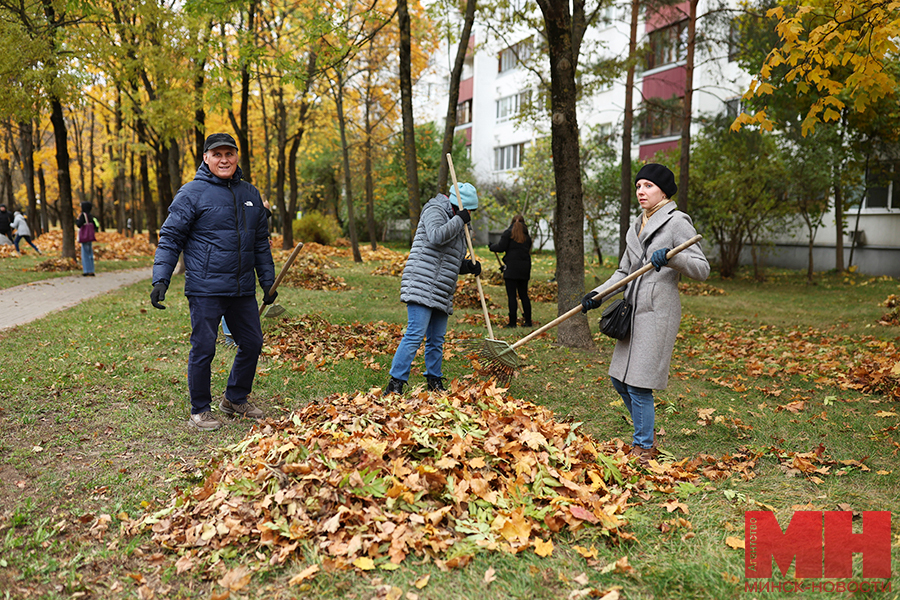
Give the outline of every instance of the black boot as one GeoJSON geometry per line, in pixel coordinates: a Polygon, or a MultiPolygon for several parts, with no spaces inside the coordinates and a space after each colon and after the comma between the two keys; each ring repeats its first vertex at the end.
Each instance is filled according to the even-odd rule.
{"type": "Polygon", "coordinates": [[[444,377],[438,377],[426,376],[428,390],[431,391],[445,392],[447,391],[443,384],[444,377]]]}
{"type": "Polygon", "coordinates": [[[406,382],[393,377],[392,376],[386,389],[384,394],[393,394],[391,393],[402,394],[403,392],[403,387],[405,386],[406,382]]]}

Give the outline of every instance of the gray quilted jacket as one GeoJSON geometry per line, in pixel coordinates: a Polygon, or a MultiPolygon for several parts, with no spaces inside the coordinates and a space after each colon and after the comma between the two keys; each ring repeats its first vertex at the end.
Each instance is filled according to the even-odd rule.
{"type": "Polygon", "coordinates": [[[466,254],[465,225],[461,217],[455,217],[451,203],[447,196],[439,194],[426,204],[421,214],[408,259],[402,275],[400,298],[402,302],[419,304],[452,314],[453,298],[460,269],[466,254]]]}

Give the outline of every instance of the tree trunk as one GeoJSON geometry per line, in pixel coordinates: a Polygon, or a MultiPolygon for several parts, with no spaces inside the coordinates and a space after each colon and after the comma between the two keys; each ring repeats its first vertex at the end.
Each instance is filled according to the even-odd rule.
{"type": "Polygon", "coordinates": [[[37,239],[43,231],[37,212],[37,199],[34,181],[34,162],[33,129],[31,119],[26,119],[19,122],[19,137],[22,159],[22,172],[25,185],[28,204],[27,211],[28,220],[31,225],[33,238],[37,239]]]}
{"type": "MultiPolygon", "coordinates": [[[[472,28],[474,22],[476,6],[476,0],[467,0],[466,5],[466,10],[462,29],[456,55],[450,77],[450,86],[448,106],[442,143],[441,158],[452,152],[456,124],[459,99],[460,82],[472,28]]],[[[447,183],[449,167],[447,161],[441,159],[438,176],[437,192],[447,191],[447,183]]]]}
{"type": "Polygon", "coordinates": [[[367,101],[365,107],[365,126],[364,155],[365,188],[366,206],[366,223],[370,246],[373,251],[377,250],[377,236],[374,211],[374,184],[372,168],[372,146],[373,126],[371,120],[371,101],[367,101]]]}
{"type": "MultiPolygon", "coordinates": [[[[573,32],[573,20],[569,12],[569,0],[537,0],[543,14],[547,33],[551,79],[551,142],[556,189],[555,237],[554,241],[557,255],[558,314],[564,314],[579,302],[584,293],[584,212],[580,160],[579,137],[576,114],[577,89],[575,80],[576,60],[573,32]]],[[[559,326],[557,341],[563,346],[588,349],[594,347],[586,317],[580,314],[565,321],[559,326]]]]}
{"type": "Polygon", "coordinates": [[[156,245],[158,242],[158,234],[159,224],[157,208],[154,201],[150,185],[148,159],[147,154],[142,152],[139,158],[139,170],[140,174],[142,198],[144,206],[144,211],[147,221],[148,239],[149,243],[156,245]]]}
{"type": "Polygon", "coordinates": [[[682,129],[680,145],[681,149],[679,171],[678,198],[677,204],[680,210],[684,212],[688,211],[689,188],[690,150],[692,114],[693,75],[694,67],[694,60],[696,40],[696,25],[698,0],[689,0],[689,6],[685,74],[685,89],[683,103],[682,129]]]}
{"type": "Polygon", "coordinates": [[[48,231],[50,226],[50,209],[46,194],[46,184],[44,172],[42,166],[39,166],[37,170],[38,188],[41,200],[41,225],[44,232],[48,231]]]}
{"type": "Polygon", "coordinates": [[[352,183],[350,168],[349,147],[346,132],[345,116],[343,109],[343,81],[342,74],[336,70],[335,102],[341,141],[344,187],[344,193],[346,198],[348,227],[354,262],[363,263],[360,251],[353,204],[352,183]]]}
{"type": "Polygon", "coordinates": [[[421,212],[421,202],[418,176],[412,100],[411,51],[411,24],[407,0],[397,0],[398,23],[400,31],[399,68],[403,138],[403,142],[409,204],[410,227],[409,238],[411,243],[415,233],[421,212]]]}
{"type": "MultiPolygon", "coordinates": [[[[287,139],[287,112],[283,97],[283,88],[279,85],[275,92],[275,115],[277,131],[276,154],[276,173],[275,196],[276,206],[281,217],[282,224],[287,223],[287,208],[285,200],[286,163],[287,139]]],[[[283,244],[282,248],[286,250],[293,248],[292,235],[288,236],[283,225],[282,227],[283,244]]]]}
{"type": "Polygon", "coordinates": [[[76,258],[75,246],[72,187],[69,166],[70,161],[68,152],[67,137],[67,130],[61,102],[57,97],[51,97],[51,122],[53,127],[55,140],[59,199],[58,204],[59,217],[63,235],[61,258],[76,258]]]}
{"type": "Polygon", "coordinates": [[[626,237],[628,228],[631,222],[631,208],[635,192],[635,188],[632,178],[632,136],[634,112],[633,103],[633,94],[636,65],[635,61],[639,59],[636,55],[637,39],[637,31],[640,8],[640,0],[632,0],[631,5],[629,48],[628,57],[629,61],[626,79],[621,162],[621,187],[619,221],[619,248],[618,257],[620,261],[626,249],[626,237]]]}

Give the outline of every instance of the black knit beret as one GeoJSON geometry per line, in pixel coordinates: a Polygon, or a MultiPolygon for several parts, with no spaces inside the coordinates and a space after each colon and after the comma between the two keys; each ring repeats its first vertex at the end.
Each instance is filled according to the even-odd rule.
{"type": "Polygon", "coordinates": [[[675,180],[673,172],[663,165],[654,163],[648,163],[641,168],[635,178],[635,183],[642,179],[650,181],[659,187],[669,199],[676,194],[678,189],[675,180]]]}

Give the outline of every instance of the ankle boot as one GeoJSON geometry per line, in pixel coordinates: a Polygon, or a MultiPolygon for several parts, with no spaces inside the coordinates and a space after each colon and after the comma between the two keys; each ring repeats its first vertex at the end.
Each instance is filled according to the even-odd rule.
{"type": "Polygon", "coordinates": [[[403,388],[406,383],[405,381],[392,377],[391,378],[388,385],[385,391],[385,395],[394,393],[399,394],[403,394],[403,388]]]}
{"type": "Polygon", "coordinates": [[[426,376],[428,390],[431,391],[445,392],[447,391],[443,384],[444,377],[438,377],[426,376]]]}

